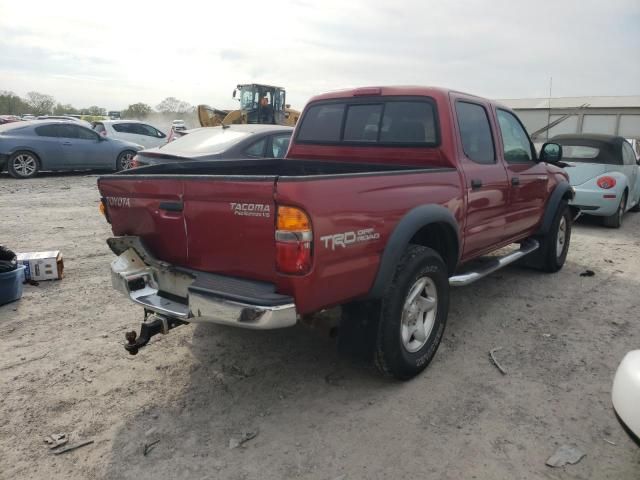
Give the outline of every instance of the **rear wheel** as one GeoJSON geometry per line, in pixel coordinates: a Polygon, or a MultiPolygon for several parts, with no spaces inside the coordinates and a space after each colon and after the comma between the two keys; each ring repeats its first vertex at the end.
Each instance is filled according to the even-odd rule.
{"type": "Polygon", "coordinates": [[[622,197],[618,208],[614,214],[603,219],[603,223],[606,227],[613,228],[620,228],[623,220],[623,216],[625,212],[626,206],[627,192],[626,194],[626,190],[622,197]]]}
{"type": "Polygon", "coordinates": [[[408,380],[423,371],[434,357],[443,335],[448,314],[449,298],[449,287],[447,269],[440,255],[432,249],[416,245],[410,245],[401,259],[393,279],[382,300],[379,322],[375,342],[374,362],[381,373],[403,380],[408,380]]]}
{"type": "Polygon", "coordinates": [[[38,172],[40,167],[38,158],[32,152],[24,151],[20,151],[15,153],[10,157],[7,165],[9,174],[15,178],[20,179],[33,178],[38,172]]]}
{"type": "Polygon", "coordinates": [[[126,150],[121,153],[118,157],[117,162],[117,171],[126,170],[132,168],[132,161],[136,154],[136,152],[130,150],[126,150]]]}

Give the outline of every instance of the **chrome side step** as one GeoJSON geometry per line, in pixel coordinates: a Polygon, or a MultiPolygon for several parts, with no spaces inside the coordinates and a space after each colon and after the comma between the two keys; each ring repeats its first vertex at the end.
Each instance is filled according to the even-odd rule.
{"type": "Polygon", "coordinates": [[[487,262],[482,268],[476,271],[466,272],[449,278],[449,282],[451,287],[465,286],[474,282],[508,265],[538,249],[539,247],[539,242],[533,239],[527,239],[521,243],[520,249],[502,257],[496,257],[487,262]]]}

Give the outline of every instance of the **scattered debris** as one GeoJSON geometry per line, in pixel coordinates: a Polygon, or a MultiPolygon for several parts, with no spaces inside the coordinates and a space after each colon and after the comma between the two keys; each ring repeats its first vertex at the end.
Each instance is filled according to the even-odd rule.
{"type": "Polygon", "coordinates": [[[242,432],[239,436],[237,436],[230,438],[229,443],[229,448],[234,449],[239,447],[243,445],[257,436],[260,430],[242,432]]]}
{"type": "Polygon", "coordinates": [[[94,443],[94,440],[87,440],[59,449],[52,452],[57,455],[70,451],[71,451],[90,444],[94,443]]]}
{"type": "Polygon", "coordinates": [[[583,277],[591,277],[595,275],[595,272],[592,270],[591,270],[588,269],[581,273],[580,272],[580,276],[583,277]]]}
{"type": "Polygon", "coordinates": [[[502,347],[499,347],[491,349],[490,348],[489,355],[492,362],[504,376],[508,373],[507,372],[504,368],[498,361],[495,356],[495,352],[502,350],[502,347]]]}
{"type": "Polygon", "coordinates": [[[44,438],[44,442],[48,444],[50,449],[54,449],[67,443],[68,439],[65,433],[56,433],[44,438]]]}
{"type": "Polygon", "coordinates": [[[157,444],[161,441],[159,439],[149,443],[145,443],[143,447],[143,456],[146,456],[152,451],[156,444],[157,444]]]}
{"type": "Polygon", "coordinates": [[[614,442],[608,439],[603,437],[602,439],[607,443],[611,444],[610,445],[616,446],[618,445],[614,442]]]}
{"type": "Polygon", "coordinates": [[[547,459],[546,464],[551,467],[559,467],[563,466],[567,464],[575,464],[579,462],[586,454],[577,448],[566,444],[561,446],[556,450],[552,456],[547,459]]]}
{"type": "Polygon", "coordinates": [[[24,283],[29,285],[32,286],[39,286],[39,282],[35,280],[31,279],[26,279],[24,283]]]}
{"type": "Polygon", "coordinates": [[[613,260],[607,259],[603,260],[608,263],[612,264],[614,263],[613,260]]]}

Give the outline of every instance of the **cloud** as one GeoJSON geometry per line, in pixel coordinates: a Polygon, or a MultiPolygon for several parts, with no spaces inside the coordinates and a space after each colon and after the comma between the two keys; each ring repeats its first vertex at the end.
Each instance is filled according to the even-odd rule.
{"type": "Polygon", "coordinates": [[[494,98],[544,96],[548,93],[549,77],[553,76],[554,96],[639,94],[640,4],[635,0],[590,1],[486,1],[444,2],[410,0],[394,3],[362,0],[310,2],[273,0],[266,9],[264,2],[246,0],[239,4],[216,2],[190,2],[188,8],[159,6],[157,2],[111,1],[108,8],[97,11],[84,1],[16,3],[10,0],[0,0],[0,86],[23,94],[33,89],[54,95],[58,100],[79,105],[99,104],[113,110],[140,101],[153,105],[171,95],[194,104],[205,103],[223,108],[234,108],[230,93],[237,83],[258,82],[286,86],[290,104],[301,108],[310,96],[324,91],[360,85],[393,84],[442,85],[494,98]]]}

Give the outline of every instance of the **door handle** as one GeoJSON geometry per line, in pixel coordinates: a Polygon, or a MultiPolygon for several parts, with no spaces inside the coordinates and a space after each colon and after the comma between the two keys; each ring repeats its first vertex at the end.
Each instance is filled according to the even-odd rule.
{"type": "Polygon", "coordinates": [[[511,181],[512,186],[519,186],[520,184],[520,182],[519,177],[513,177],[512,176],[511,181]]]}
{"type": "Polygon", "coordinates": [[[482,180],[478,179],[472,179],[471,181],[471,185],[472,189],[477,189],[482,187],[483,185],[483,184],[482,180]]]}
{"type": "Polygon", "coordinates": [[[65,146],[72,146],[72,143],[70,142],[63,142],[62,145],[65,146]]]}
{"type": "Polygon", "coordinates": [[[174,212],[182,212],[184,206],[183,202],[161,202],[158,207],[162,210],[174,212]]]}

